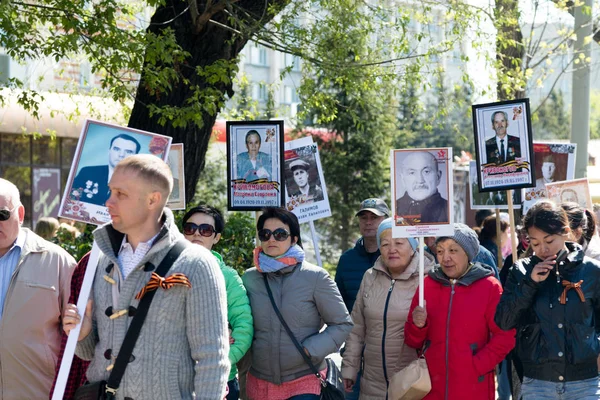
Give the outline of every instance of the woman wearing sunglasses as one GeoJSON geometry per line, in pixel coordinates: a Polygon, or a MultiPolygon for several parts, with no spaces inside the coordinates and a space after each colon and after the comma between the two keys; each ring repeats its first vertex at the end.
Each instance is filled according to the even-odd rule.
{"type": "Polygon", "coordinates": [[[217,260],[225,279],[227,295],[228,322],[230,327],[230,346],[229,357],[231,368],[228,383],[229,392],[226,398],[228,400],[237,400],[239,396],[239,383],[236,377],[237,373],[236,363],[243,357],[250,347],[253,335],[253,321],[248,298],[243,284],[237,272],[225,264],[220,254],[211,249],[220,240],[224,227],[224,220],[222,215],[216,208],[206,205],[200,205],[189,210],[182,219],[184,237],[189,241],[202,246],[211,251],[217,260]]]}
{"type": "Polygon", "coordinates": [[[296,215],[282,208],[265,208],[257,223],[258,236],[261,244],[254,251],[255,267],[247,270],[243,278],[251,303],[255,334],[252,346],[252,364],[247,379],[247,397],[251,400],[308,400],[320,398],[320,384],[284,329],[271,303],[267,289],[267,282],[277,307],[286,323],[313,363],[322,373],[326,372],[325,356],[338,351],[352,328],[352,322],[337,287],[326,271],[305,261],[300,238],[300,227],[296,215]],[[321,331],[324,322],[327,327],[321,331]]]}

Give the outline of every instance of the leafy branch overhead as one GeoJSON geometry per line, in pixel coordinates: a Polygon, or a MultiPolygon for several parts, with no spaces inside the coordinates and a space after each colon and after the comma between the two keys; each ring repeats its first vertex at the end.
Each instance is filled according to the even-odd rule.
{"type": "MultiPolygon", "coordinates": [[[[186,198],[192,198],[202,171],[213,124],[229,98],[233,97],[241,50],[249,41],[302,59],[303,80],[296,85],[302,106],[301,117],[313,116],[313,122],[327,126],[342,118],[349,128],[364,130],[370,103],[375,97],[390,114],[401,115],[400,100],[410,89],[424,95],[442,83],[436,77],[449,62],[457,65],[462,74],[454,84],[469,86],[473,71],[466,70],[474,58],[481,57],[491,64],[500,97],[518,96],[531,84],[550,75],[547,60],[567,47],[569,34],[565,33],[559,41],[540,40],[520,33],[522,22],[515,0],[499,0],[494,8],[477,6],[461,1],[416,0],[411,2],[356,0],[67,0],[0,1],[0,45],[12,59],[35,70],[40,65],[54,69],[63,60],[86,60],[101,90],[91,92],[131,106],[128,126],[171,136],[185,147],[186,198]],[[374,90],[378,95],[363,95],[374,90]],[[533,73],[545,69],[539,77],[533,73]]],[[[29,81],[14,77],[8,80],[8,90],[0,90],[0,102],[15,93],[19,104],[37,117],[48,88],[42,84],[45,72],[41,66],[29,81]]],[[[271,97],[269,115],[278,114],[271,97]]],[[[484,67],[475,75],[492,75],[484,67]]],[[[282,66],[280,74],[285,75],[290,69],[282,66]]],[[[450,112],[441,108],[440,116],[450,112]]],[[[53,88],[61,92],[67,86],[53,88]]]]}

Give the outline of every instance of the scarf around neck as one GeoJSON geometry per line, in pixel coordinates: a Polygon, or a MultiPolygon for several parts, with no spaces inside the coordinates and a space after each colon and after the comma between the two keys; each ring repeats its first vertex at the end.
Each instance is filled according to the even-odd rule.
{"type": "Polygon", "coordinates": [[[254,263],[256,267],[260,272],[265,273],[276,272],[284,268],[303,262],[305,254],[303,249],[299,245],[294,245],[287,250],[284,254],[278,257],[271,257],[264,253],[262,247],[256,247],[254,250],[254,263]]]}

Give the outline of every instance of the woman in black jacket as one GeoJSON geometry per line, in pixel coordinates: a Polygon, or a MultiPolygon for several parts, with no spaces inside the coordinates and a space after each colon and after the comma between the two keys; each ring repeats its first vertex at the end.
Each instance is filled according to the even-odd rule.
{"type": "Polygon", "coordinates": [[[600,386],[596,361],[600,350],[600,263],[585,257],[580,245],[567,241],[570,230],[567,216],[560,206],[548,201],[541,201],[534,205],[525,216],[523,224],[528,235],[533,256],[521,259],[512,267],[494,319],[499,327],[505,330],[517,328],[517,353],[523,365],[523,377],[522,391],[523,399],[544,399],[583,400],[600,398],[600,386]]]}

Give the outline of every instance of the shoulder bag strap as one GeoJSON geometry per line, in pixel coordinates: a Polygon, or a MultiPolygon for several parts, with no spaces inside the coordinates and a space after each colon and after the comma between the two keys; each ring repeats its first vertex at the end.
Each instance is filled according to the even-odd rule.
{"type": "MultiPolygon", "coordinates": [[[[106,388],[107,399],[113,398],[118,388],[140,333],[143,324],[156,291],[148,291],[142,298],[134,315],[110,375],[107,381],[106,388]]],[[[164,277],[180,254],[187,246],[187,240],[181,239],[172,247],[156,269],[155,271],[159,276],[164,277]]]]}
{"type": "Polygon", "coordinates": [[[269,285],[267,277],[265,273],[262,274],[265,286],[269,296],[270,301],[275,312],[281,323],[285,329],[288,335],[291,339],[298,351],[302,356],[304,360],[308,365],[313,373],[320,381],[323,386],[326,383],[316,367],[311,361],[309,357],[305,353],[304,349],[297,340],[289,327],[285,321],[283,317],[275,303],[271,289],[269,285]]]}

